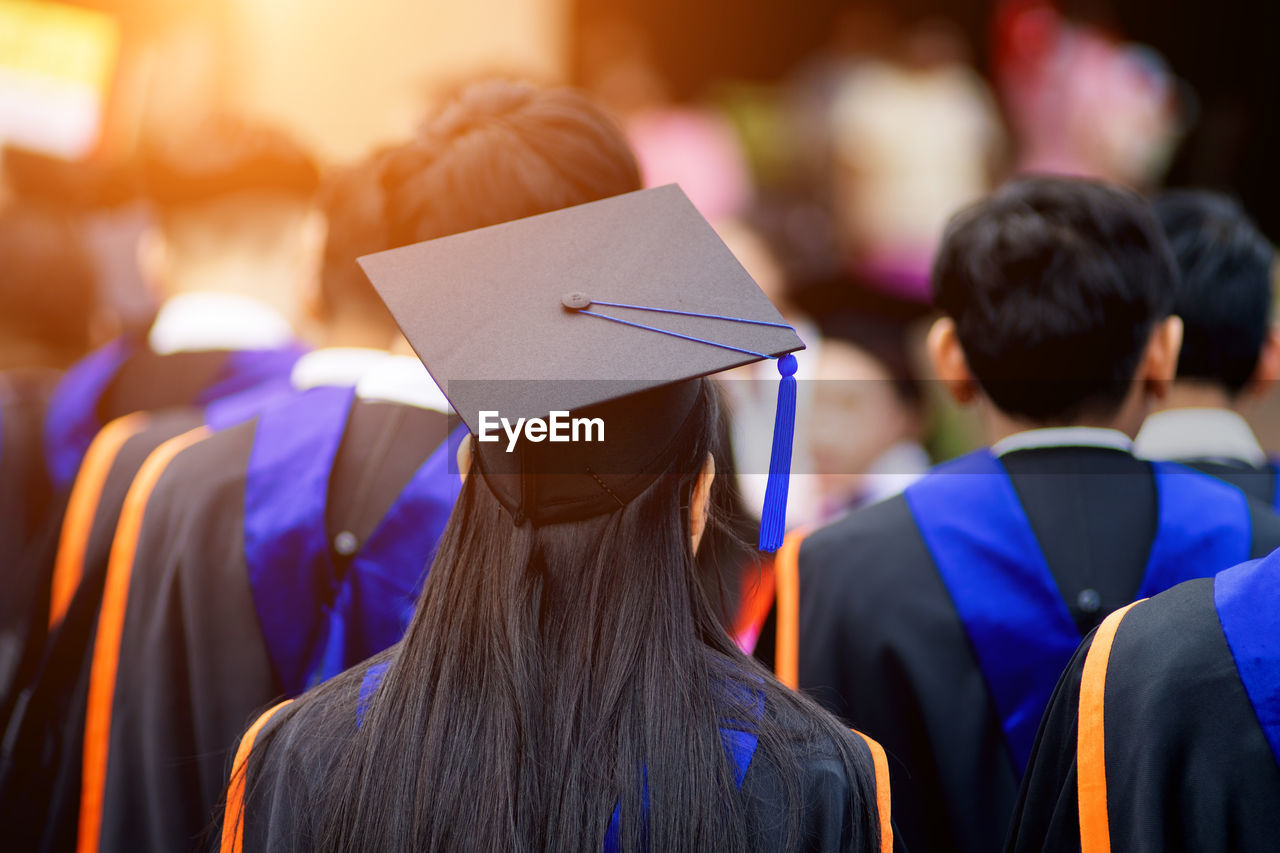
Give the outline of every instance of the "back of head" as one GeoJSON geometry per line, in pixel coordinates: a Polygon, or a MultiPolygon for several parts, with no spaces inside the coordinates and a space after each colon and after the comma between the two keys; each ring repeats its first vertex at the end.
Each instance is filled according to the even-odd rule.
{"type": "Polygon", "coordinates": [[[1178,365],[1178,378],[1213,383],[1235,396],[1246,386],[1255,370],[1271,321],[1275,250],[1234,200],[1221,194],[1203,191],[1172,191],[1157,197],[1153,206],[1171,246],[1180,274],[1174,311],[1183,319],[1184,335],[1178,365]]]}
{"type": "Polygon", "coordinates": [[[319,206],[327,224],[326,237],[319,280],[322,314],[329,322],[338,317],[354,318],[386,328],[389,336],[395,329],[395,322],[357,262],[357,257],[391,248],[385,223],[384,200],[380,179],[385,152],[380,151],[351,166],[335,170],[328,175],[319,195],[319,206]]]}
{"type": "Polygon", "coordinates": [[[294,251],[299,232],[319,182],[319,169],[310,155],[294,140],[274,127],[218,116],[185,133],[155,141],[145,149],[142,165],[143,192],[155,210],[167,246],[181,257],[196,262],[229,255],[269,257],[294,251]]]}
{"type": "Polygon", "coordinates": [[[20,205],[12,205],[0,210],[0,339],[9,345],[22,344],[26,351],[33,353],[32,364],[42,356],[46,359],[45,366],[63,366],[83,354],[90,346],[90,330],[98,302],[96,273],[92,261],[75,228],[64,216],[46,209],[20,205]]]}
{"type": "Polygon", "coordinates": [[[382,177],[389,246],[427,240],[565,208],[640,189],[642,184],[635,158],[619,127],[584,95],[569,89],[541,90],[528,84],[494,81],[471,85],[427,124],[414,142],[388,153],[382,177]]]}
{"type": "Polygon", "coordinates": [[[616,124],[583,95],[569,89],[541,90],[531,85],[490,80],[464,88],[440,113],[426,123],[412,142],[374,154],[359,164],[334,175],[321,192],[321,207],[329,224],[321,280],[321,292],[327,312],[346,311],[395,325],[355,259],[362,255],[521,218],[641,189],[641,178],[631,149],[616,124]]]}
{"type": "Polygon", "coordinates": [[[1147,203],[1135,193],[1121,188],[1079,179],[1036,177],[1014,181],[952,218],[933,270],[936,307],[952,318],[970,370],[992,402],[1006,415],[1037,423],[1069,423],[1082,417],[1109,418],[1117,413],[1130,389],[1155,323],[1170,315],[1178,275],[1163,234],[1147,203]]]}

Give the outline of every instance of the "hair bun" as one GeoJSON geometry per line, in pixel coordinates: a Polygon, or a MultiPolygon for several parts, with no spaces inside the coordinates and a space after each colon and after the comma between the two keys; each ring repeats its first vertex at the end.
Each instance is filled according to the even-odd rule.
{"type": "Polygon", "coordinates": [[[530,83],[499,80],[491,80],[473,84],[464,88],[442,108],[440,112],[425,124],[422,130],[422,138],[429,143],[443,143],[474,130],[491,124],[518,111],[534,100],[538,92],[537,88],[530,83]]]}

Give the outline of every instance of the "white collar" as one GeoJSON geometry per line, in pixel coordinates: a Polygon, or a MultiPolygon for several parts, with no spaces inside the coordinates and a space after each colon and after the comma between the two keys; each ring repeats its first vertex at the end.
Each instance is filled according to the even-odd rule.
{"type": "Polygon", "coordinates": [[[160,309],[147,337],[150,350],[160,355],[194,351],[268,349],[285,346],[296,338],[288,321],[276,310],[257,300],[242,295],[217,292],[192,292],[178,295],[168,300],[160,309]]]}
{"type": "Polygon", "coordinates": [[[862,496],[863,503],[875,503],[901,493],[914,482],[928,472],[931,466],[931,460],[925,448],[915,441],[903,441],[893,445],[870,463],[863,479],[865,484],[862,496]]]}
{"type": "Polygon", "coordinates": [[[1078,426],[1045,428],[1022,431],[1006,437],[994,443],[991,448],[997,457],[1021,450],[1066,447],[1096,447],[1131,452],[1133,448],[1133,439],[1116,429],[1078,426]]]}
{"type": "Polygon", "coordinates": [[[354,387],[362,377],[377,365],[392,356],[385,350],[355,347],[328,347],[308,352],[301,356],[295,364],[290,375],[291,386],[299,392],[318,387],[354,387]]]}
{"type": "Polygon", "coordinates": [[[448,400],[418,359],[410,356],[389,356],[362,375],[356,385],[356,395],[364,400],[393,402],[448,413],[451,409],[448,400]]]}
{"type": "Polygon", "coordinates": [[[1247,422],[1238,413],[1222,408],[1186,408],[1157,412],[1148,417],[1135,441],[1135,453],[1140,457],[1159,460],[1243,462],[1253,466],[1263,466],[1267,461],[1267,456],[1247,422]]]}

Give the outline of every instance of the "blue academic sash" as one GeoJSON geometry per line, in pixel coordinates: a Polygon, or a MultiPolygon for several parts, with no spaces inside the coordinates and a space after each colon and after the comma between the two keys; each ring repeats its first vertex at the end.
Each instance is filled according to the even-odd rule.
{"type": "Polygon", "coordinates": [[[51,395],[44,423],[43,438],[47,469],[52,482],[58,491],[70,488],[82,459],[100,428],[96,410],[101,397],[120,368],[133,352],[134,346],[125,338],[117,338],[79,361],[66,371],[51,395]]]}
{"type": "MultiPolygon", "coordinates": [[[[83,457],[102,426],[97,411],[103,395],[127,360],[139,351],[141,344],[123,337],[114,340],[83,359],[67,371],[51,396],[45,421],[44,436],[46,463],[52,482],[60,491],[69,488],[74,480],[83,457]]],[[[262,387],[278,392],[287,388],[292,367],[305,350],[292,343],[284,347],[230,352],[211,385],[202,391],[192,403],[203,407],[222,399],[262,387]]]]}
{"type": "MultiPolygon", "coordinates": [[[[741,788],[758,744],[758,725],[764,714],[765,696],[763,689],[749,689],[726,681],[725,689],[736,693],[738,702],[745,703],[747,719],[730,718],[723,720],[720,732],[723,747],[733,763],[736,787],[741,788]]],[[[361,683],[356,711],[356,727],[361,726],[369,704],[385,676],[389,662],[384,660],[368,667],[361,683]]],[[[620,804],[613,811],[603,844],[605,853],[616,853],[621,849],[620,804]]],[[[648,805],[648,792],[647,781],[643,781],[642,799],[646,810],[648,805]]]]}
{"type": "Polygon", "coordinates": [[[286,694],[295,695],[398,642],[412,617],[426,572],[460,489],[460,477],[448,466],[450,442],[443,444],[419,468],[339,579],[333,560],[325,520],[330,477],[354,399],[353,388],[318,387],[265,408],[258,417],[245,486],[244,551],[254,602],[270,659],[286,694]]]}
{"type": "MultiPolygon", "coordinates": [[[[1019,776],[1025,769],[1040,721],[1058,679],[1082,640],[1002,463],[986,448],[941,466],[906,489],[905,499],[962,623],[998,713],[1014,767],[1019,776]]],[[[1208,576],[1250,557],[1251,523],[1245,495],[1238,489],[1174,463],[1156,462],[1152,464],[1158,496],[1157,529],[1138,596],[1147,597],[1189,579],[1208,576]]]]}
{"type": "Polygon", "coordinates": [[[1214,578],[1214,602],[1222,629],[1247,695],[1274,757],[1280,764],[1280,632],[1277,628],[1277,615],[1280,611],[1280,550],[1265,558],[1238,565],[1219,574],[1214,578]]]}

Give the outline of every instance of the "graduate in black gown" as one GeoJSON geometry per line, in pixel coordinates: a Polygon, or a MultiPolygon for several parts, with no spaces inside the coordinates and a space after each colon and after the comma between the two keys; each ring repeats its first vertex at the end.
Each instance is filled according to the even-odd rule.
{"type": "Polygon", "coordinates": [[[276,129],[231,119],[216,119],[153,148],[144,159],[143,188],[157,221],[139,252],[145,272],[163,299],[158,313],[148,328],[126,334],[87,356],[68,371],[52,398],[45,434],[45,449],[51,476],[59,489],[68,489],[93,438],[104,425],[123,415],[180,406],[201,406],[260,385],[284,380],[303,349],[294,335],[299,288],[314,269],[317,230],[312,204],[319,177],[317,166],[300,146],[276,129]]]}
{"type": "Polygon", "coordinates": [[[1114,609],[1190,578],[1207,576],[1280,545],[1275,514],[1230,485],[1172,463],[1147,463],[1129,451],[1152,397],[1165,393],[1174,374],[1180,323],[1170,315],[1177,272],[1158,224],[1143,199],[1125,190],[1067,178],[1029,178],[1011,183],[953,220],[934,268],[935,302],[945,315],[932,329],[928,344],[938,374],[961,402],[980,401],[992,446],[940,466],[897,497],[860,511],[804,537],[794,536],[780,553],[774,630],[767,624],[756,652],[839,716],[884,743],[894,775],[894,813],[909,847],[916,851],[990,851],[1001,843],[1040,718],[1056,681],[1082,637],[1114,609]]]}
{"type": "Polygon", "coordinates": [[[1175,309],[1185,326],[1176,382],[1135,439],[1135,451],[1145,458],[1177,460],[1218,477],[1273,506],[1280,505],[1277,465],[1262,448],[1242,413],[1250,404],[1271,391],[1280,375],[1280,334],[1273,322],[1273,291],[1276,268],[1276,250],[1257,229],[1237,202],[1216,192],[1175,190],[1154,199],[1153,206],[1170,241],[1180,272],[1175,309]]]}
{"type": "MultiPolygon", "coordinates": [[[[96,850],[182,850],[207,829],[225,787],[232,748],[245,726],[262,708],[340,673],[398,641],[412,615],[431,556],[460,486],[452,448],[444,447],[445,417],[427,420],[420,406],[361,399],[363,380],[353,395],[332,388],[299,395],[178,454],[159,477],[136,527],[118,529],[117,537],[137,538],[131,564],[111,562],[90,684],[107,668],[115,672],[113,687],[89,693],[87,735],[82,796],[82,831],[98,825],[96,850]],[[110,619],[122,628],[116,643],[102,642],[110,619]]],[[[330,223],[325,280],[351,275],[392,336],[396,326],[355,259],[413,239],[429,238],[639,189],[630,150],[610,124],[576,103],[499,82],[471,87],[423,130],[418,141],[376,156],[349,176],[345,190],[327,204],[330,223]],[[442,194],[442,182],[481,188],[494,162],[515,159],[524,163],[498,191],[442,194]],[[530,159],[538,151],[565,152],[557,161],[530,159]],[[574,120],[553,123],[558,110],[574,120]]],[[[411,374],[430,384],[430,377],[416,357],[402,356],[411,374]]],[[[347,299],[335,309],[350,314],[357,306],[347,299]]],[[[387,373],[375,366],[370,379],[387,373]]]]}
{"type": "MultiPolygon", "coordinates": [[[[703,375],[764,358],[780,359],[779,420],[794,418],[793,350],[803,346],[677,187],[664,186],[370,256],[362,262],[420,356],[443,385],[471,433],[458,454],[465,481],[408,632],[400,645],[259,718],[239,743],[220,832],[222,850],[440,850],[475,849],[622,850],[888,850],[893,844],[881,752],[743,656],[726,633],[696,565],[713,479],[718,404],[703,375]],[[555,442],[554,414],[599,421],[599,431],[555,442]],[[538,420],[512,441],[494,418],[538,420]]],[[[495,187],[510,187],[539,160],[572,173],[617,167],[589,147],[566,145],[494,161],[495,187]]],[[[552,92],[530,107],[556,123],[605,121],[577,95],[552,92]]],[[[766,502],[762,546],[775,548],[786,497],[775,490],[766,502]]],[[[777,446],[790,457],[786,432],[777,446]]]]}
{"type": "Polygon", "coordinates": [[[75,228],[63,215],[15,201],[0,210],[0,550],[5,587],[0,599],[0,720],[7,718],[14,687],[24,677],[33,645],[29,632],[43,630],[43,620],[38,612],[39,585],[35,576],[17,570],[56,503],[41,451],[41,431],[48,398],[63,369],[90,349],[97,311],[97,279],[92,262],[75,228]]]}
{"type": "MultiPolygon", "coordinates": [[[[230,398],[203,411],[175,410],[151,417],[149,426],[129,435],[116,457],[75,563],[64,559],[74,542],[65,539],[55,573],[54,590],[71,585],[44,659],[7,731],[0,816],[12,842],[60,850],[75,845],[84,735],[98,616],[119,517],[128,517],[136,573],[151,586],[116,583],[117,595],[137,593],[142,601],[130,609],[149,645],[132,650],[133,634],[106,645],[108,651],[128,650],[120,660],[122,678],[142,672],[152,691],[136,697],[153,701],[166,720],[192,721],[191,729],[148,716],[147,750],[116,752],[120,759],[161,761],[156,774],[173,776],[146,786],[166,808],[145,816],[151,823],[177,822],[177,833],[153,833],[152,849],[178,849],[205,826],[226,774],[224,755],[253,709],[284,692],[277,677],[260,686],[251,662],[263,656],[253,600],[238,598],[247,577],[295,572],[323,586],[326,577],[336,588],[312,589],[312,608],[290,607],[283,616],[307,616],[316,642],[315,620],[332,619],[329,675],[397,640],[416,597],[416,585],[459,487],[444,463],[448,403],[416,357],[389,353],[391,345],[406,346],[391,316],[354,260],[357,255],[386,246],[378,163],[368,162],[333,175],[322,197],[329,226],[325,264],[309,308],[320,347],[301,356],[291,371],[288,388],[230,398]],[[187,782],[195,755],[207,761],[208,807],[184,809],[182,795],[198,795],[187,782]],[[358,609],[374,619],[342,618],[328,610],[340,581],[357,593],[358,609]],[[197,702],[193,713],[185,691],[217,683],[222,703],[197,702]],[[165,442],[179,421],[191,428],[204,420],[196,433],[165,442]],[[153,672],[182,667],[185,677],[159,680],[153,672]],[[154,612],[142,605],[153,595],[165,598],[154,612]],[[151,511],[121,514],[129,504],[151,511]],[[175,547],[168,537],[199,546],[175,547]],[[406,531],[406,512],[416,519],[406,531]]],[[[281,636],[299,625],[263,617],[281,636]]],[[[116,718],[131,723],[139,716],[124,713],[116,718]]],[[[109,791],[127,797],[134,788],[109,791]]]]}
{"type": "Polygon", "coordinates": [[[1008,850],[1156,853],[1261,853],[1275,850],[1280,836],[1280,630],[1280,555],[1228,569],[1211,579],[1192,580],[1111,616],[1082,644],[1059,683],[1037,739],[1011,828],[1008,850]]]}
{"type": "Polygon", "coordinates": [[[314,272],[318,224],[312,204],[319,173],[308,155],[289,138],[270,128],[220,119],[151,152],[144,160],[144,188],[156,220],[138,255],[164,301],[150,326],[113,339],[69,367],[50,394],[43,425],[44,458],[56,502],[16,571],[35,591],[27,658],[41,656],[47,634],[59,630],[82,578],[92,587],[101,583],[102,554],[108,549],[121,504],[137,469],[158,443],[199,426],[227,400],[287,389],[292,368],[304,350],[293,332],[302,285],[314,272]]]}

